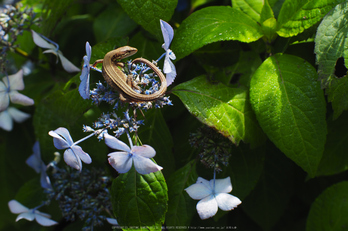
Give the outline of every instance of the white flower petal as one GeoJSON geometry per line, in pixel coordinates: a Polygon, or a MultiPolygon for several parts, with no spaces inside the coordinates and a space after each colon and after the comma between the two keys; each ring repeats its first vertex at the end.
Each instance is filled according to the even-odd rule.
{"type": "Polygon", "coordinates": [[[32,105],[34,104],[34,100],[14,90],[9,93],[10,98],[12,103],[18,104],[26,106],[32,105]]]}
{"type": "MultiPolygon", "coordinates": [[[[23,74],[23,70],[21,69],[15,74],[8,76],[9,77],[10,89],[13,90],[23,90],[24,88],[23,74]]],[[[6,86],[8,86],[7,83],[8,83],[6,79],[8,77],[4,77],[3,80],[6,86]]]]}
{"type": "Polygon", "coordinates": [[[225,193],[218,193],[220,194],[216,194],[215,197],[216,200],[219,208],[224,211],[228,211],[233,209],[236,207],[241,203],[240,199],[232,195],[225,193]]]}
{"type": "Polygon", "coordinates": [[[33,221],[35,217],[35,214],[34,213],[30,211],[31,212],[27,212],[19,214],[16,219],[16,222],[21,219],[25,219],[29,221],[33,221]]]}
{"type": "Polygon", "coordinates": [[[201,177],[198,177],[196,183],[203,184],[204,184],[211,192],[213,188],[211,187],[210,183],[211,182],[201,177]]]}
{"type": "Polygon", "coordinates": [[[196,208],[199,215],[202,220],[205,219],[207,219],[214,216],[217,213],[218,209],[218,205],[214,197],[212,196],[210,196],[203,199],[198,202],[196,208]]]}
{"type": "Polygon", "coordinates": [[[81,70],[73,64],[66,58],[63,55],[63,54],[58,53],[58,55],[62,63],[62,65],[65,71],[69,72],[70,73],[74,72],[78,72],[81,70]]]}
{"type": "Polygon", "coordinates": [[[128,145],[123,142],[119,140],[115,137],[110,135],[107,133],[104,134],[105,143],[107,146],[113,149],[117,150],[126,151],[124,152],[129,152],[131,151],[128,145]]]}
{"type": "Polygon", "coordinates": [[[77,170],[81,171],[82,167],[82,164],[80,158],[78,158],[72,150],[73,149],[68,148],[64,153],[64,160],[66,163],[68,165],[73,168],[77,169],[77,170]]]}
{"type": "Polygon", "coordinates": [[[68,147],[71,147],[73,145],[73,141],[68,130],[67,129],[63,127],[60,127],[53,131],[50,131],[49,134],[50,135],[55,138],[63,140],[68,144],[68,147]]]}
{"type": "Polygon", "coordinates": [[[133,158],[135,168],[138,173],[143,174],[148,174],[150,173],[159,171],[163,169],[162,167],[156,164],[151,160],[145,157],[134,155],[133,158]]]}
{"type": "Polygon", "coordinates": [[[148,145],[143,145],[141,146],[133,146],[132,150],[131,148],[131,153],[138,155],[143,157],[150,158],[154,157],[156,154],[156,153],[155,149],[148,145]]]}
{"type": "Polygon", "coordinates": [[[27,212],[30,210],[28,208],[22,205],[22,204],[15,200],[12,200],[8,202],[8,204],[9,208],[12,213],[17,214],[27,212]]]}
{"type": "Polygon", "coordinates": [[[77,145],[73,145],[72,148],[72,149],[76,156],[78,156],[84,163],[89,164],[93,161],[92,160],[88,153],[84,152],[81,147],[77,145]]]}
{"type": "MultiPolygon", "coordinates": [[[[0,112],[6,110],[8,108],[10,100],[9,95],[5,90],[3,91],[1,91],[0,94],[0,112]]],[[[1,84],[3,82],[0,82],[0,86],[1,84]]]]}
{"type": "Polygon", "coordinates": [[[130,155],[126,152],[115,152],[108,154],[109,158],[108,159],[109,163],[116,171],[120,173],[124,173],[128,172],[131,168],[133,163],[133,161],[130,155]]]}
{"type": "Polygon", "coordinates": [[[42,48],[53,49],[55,50],[56,48],[55,46],[49,43],[45,40],[37,33],[35,31],[31,30],[34,43],[38,46],[42,48]]]}
{"type": "Polygon", "coordinates": [[[8,112],[8,110],[4,110],[6,111],[0,112],[0,128],[1,128],[7,131],[11,131],[13,128],[13,121],[11,116],[8,112]]]}
{"type": "Polygon", "coordinates": [[[10,115],[15,122],[20,123],[24,121],[29,118],[30,118],[31,115],[27,113],[25,113],[15,108],[11,107],[9,107],[8,110],[7,110],[10,115]]]}
{"type": "Polygon", "coordinates": [[[200,200],[212,194],[212,190],[205,185],[201,183],[195,183],[184,190],[189,194],[189,195],[192,199],[199,200],[200,200]]]}
{"type": "Polygon", "coordinates": [[[38,223],[43,226],[50,226],[58,224],[57,222],[47,218],[38,214],[35,214],[35,218],[38,223]]]}
{"type": "MultiPolygon", "coordinates": [[[[228,178],[220,179],[216,179],[215,186],[215,192],[218,193],[228,193],[232,191],[232,187],[230,177],[226,177],[228,178]]],[[[212,185],[212,182],[211,183],[212,185]]]]}

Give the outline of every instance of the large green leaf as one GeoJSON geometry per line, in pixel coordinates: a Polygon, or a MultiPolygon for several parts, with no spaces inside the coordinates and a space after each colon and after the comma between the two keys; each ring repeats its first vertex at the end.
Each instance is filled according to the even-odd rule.
{"type": "Polygon", "coordinates": [[[232,7],[236,9],[238,9],[243,12],[258,23],[260,21],[260,17],[264,2],[263,0],[232,0],[232,7]]]}
{"type": "Polygon", "coordinates": [[[112,201],[114,213],[119,224],[123,226],[123,230],[161,230],[167,208],[168,195],[167,192],[167,186],[164,177],[160,171],[144,175],[138,174],[133,166],[130,171],[117,177],[112,184],[112,201]]]}
{"type": "Polygon", "coordinates": [[[311,206],[309,214],[307,220],[306,231],[320,231],[318,230],[342,231],[347,230],[348,224],[348,181],[343,181],[327,188],[322,194],[318,196],[311,206]]]}
{"type": "Polygon", "coordinates": [[[234,143],[238,145],[241,140],[252,145],[257,145],[263,142],[265,139],[264,135],[257,122],[248,100],[248,91],[241,88],[232,88],[222,84],[213,84],[208,81],[205,76],[199,76],[190,81],[186,82],[175,87],[173,91],[181,100],[189,111],[203,123],[214,128],[227,137],[234,143]]]}
{"type": "Polygon", "coordinates": [[[178,60],[188,55],[194,51],[210,43],[227,40],[237,40],[243,42],[252,42],[257,40],[263,36],[263,35],[260,25],[240,11],[236,9],[226,6],[216,6],[212,7],[207,7],[195,12],[185,19],[175,33],[172,46],[172,49],[175,53],[178,60]]]}
{"type": "Polygon", "coordinates": [[[197,202],[188,196],[188,195],[184,189],[195,183],[198,177],[196,170],[196,165],[195,161],[191,161],[183,167],[178,170],[169,177],[167,181],[168,183],[168,196],[169,198],[168,211],[166,215],[166,225],[171,227],[186,226],[190,225],[191,219],[196,212],[195,205],[197,202]]]}
{"type": "Polygon", "coordinates": [[[158,39],[162,39],[162,35],[160,27],[160,19],[166,21],[170,20],[173,14],[177,4],[177,0],[169,0],[165,1],[153,0],[118,0],[118,2],[122,7],[128,15],[131,18],[137,23],[141,25],[144,29],[155,35],[158,39]]]}
{"type": "Polygon", "coordinates": [[[335,68],[337,60],[342,56],[346,61],[348,58],[348,54],[347,50],[348,42],[347,36],[348,32],[348,2],[337,5],[330,13],[328,13],[319,26],[317,32],[315,39],[315,50],[318,67],[319,79],[321,80],[322,86],[327,88],[326,92],[328,95],[329,102],[331,102],[334,110],[334,118],[337,118],[342,112],[344,110],[348,109],[348,103],[347,105],[348,98],[346,93],[348,90],[346,77],[338,78],[335,74],[335,68]]]}
{"type": "Polygon", "coordinates": [[[120,37],[125,36],[136,28],[137,24],[131,19],[129,17],[122,9],[118,4],[111,4],[93,21],[93,27],[94,33],[96,37],[97,42],[100,42],[112,37],[120,37]]]}
{"type": "Polygon", "coordinates": [[[317,80],[316,70],[304,60],[295,56],[278,54],[268,58],[258,69],[252,78],[250,85],[250,99],[257,118],[263,130],[274,144],[287,156],[304,169],[310,176],[314,177],[323,153],[327,133],[325,117],[326,112],[324,95],[317,80]]]}
{"type": "Polygon", "coordinates": [[[342,0],[319,0],[315,1],[311,0],[286,0],[283,4],[279,13],[278,18],[278,29],[277,33],[283,37],[291,37],[296,35],[302,32],[321,20],[335,5],[344,1],[342,0]]]}
{"type": "Polygon", "coordinates": [[[339,173],[348,170],[348,147],[346,143],[348,139],[348,129],[347,131],[348,123],[348,112],[344,112],[341,117],[334,121],[330,119],[328,121],[328,132],[327,139],[324,152],[317,172],[317,176],[326,175],[330,175],[339,173]]]}

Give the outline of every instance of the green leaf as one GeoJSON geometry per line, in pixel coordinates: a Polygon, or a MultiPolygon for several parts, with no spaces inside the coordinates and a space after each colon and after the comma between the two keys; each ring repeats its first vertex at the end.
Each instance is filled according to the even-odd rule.
{"type": "Polygon", "coordinates": [[[140,129],[139,130],[138,134],[143,144],[148,144],[152,146],[156,151],[156,155],[155,157],[157,164],[163,167],[163,174],[167,176],[172,172],[173,172],[175,168],[175,164],[174,157],[172,154],[173,142],[171,134],[163,117],[161,110],[157,109],[149,110],[145,115],[145,126],[140,129]]]}
{"type": "Polygon", "coordinates": [[[270,18],[262,22],[262,29],[269,42],[273,41],[277,35],[276,34],[277,22],[275,18],[270,18]]]}
{"type": "Polygon", "coordinates": [[[348,129],[347,131],[348,123],[348,112],[343,113],[341,117],[334,121],[330,119],[328,121],[328,132],[327,139],[324,152],[317,172],[317,176],[327,175],[331,175],[339,173],[348,170],[348,147],[346,143],[348,139],[348,129]]]}
{"type": "Polygon", "coordinates": [[[110,4],[94,21],[93,26],[93,30],[96,37],[97,42],[100,42],[112,37],[120,37],[128,35],[131,32],[137,27],[137,24],[131,19],[129,17],[122,9],[118,4],[110,4]]]}
{"type": "Polygon", "coordinates": [[[53,31],[55,27],[69,8],[70,7],[71,7],[74,2],[74,0],[67,0],[63,1],[57,0],[45,0],[44,7],[43,5],[44,11],[42,23],[42,34],[47,35],[49,36],[53,31]]]}
{"type": "MultiPolygon", "coordinates": [[[[243,209],[256,223],[262,227],[262,230],[278,230],[276,229],[271,229],[276,223],[284,212],[294,191],[295,176],[294,167],[296,167],[291,161],[279,152],[274,146],[267,142],[263,148],[266,155],[262,174],[256,186],[250,194],[243,200],[242,205],[243,209]]],[[[235,184],[233,188],[236,188],[235,184]]]]}
{"type": "Polygon", "coordinates": [[[323,0],[319,1],[305,0],[286,0],[283,4],[279,13],[278,18],[278,29],[277,34],[283,37],[291,37],[296,35],[302,32],[318,22],[337,4],[344,1],[342,0],[323,0]]]}
{"type": "Polygon", "coordinates": [[[263,36],[261,28],[259,24],[238,10],[227,6],[214,6],[202,9],[195,12],[185,19],[175,33],[171,50],[172,49],[174,51],[178,60],[188,55],[194,51],[208,44],[219,41],[230,40],[236,40],[249,43],[257,40],[263,36]]]}
{"type": "Polygon", "coordinates": [[[264,141],[264,136],[257,122],[254,114],[251,109],[248,99],[248,91],[240,88],[233,88],[220,84],[213,84],[207,81],[206,76],[199,76],[190,81],[184,83],[177,86],[173,89],[173,93],[179,97],[189,111],[203,123],[209,126],[213,127],[237,145],[242,140],[247,143],[251,143],[252,146],[256,146],[264,141]]]}
{"type": "Polygon", "coordinates": [[[167,180],[168,184],[168,196],[169,198],[168,211],[166,215],[166,225],[171,227],[184,226],[189,226],[191,220],[193,216],[196,212],[195,206],[197,202],[191,198],[189,196],[184,189],[195,183],[197,180],[198,176],[196,172],[196,165],[195,161],[191,161],[171,175],[167,180]]]}
{"type": "Polygon", "coordinates": [[[257,22],[260,22],[260,17],[264,2],[263,0],[232,0],[232,7],[239,10],[243,12],[252,19],[257,22]]]}
{"type": "Polygon", "coordinates": [[[331,231],[342,231],[347,229],[348,225],[348,193],[347,195],[348,187],[348,181],[344,181],[333,185],[328,188],[318,196],[311,206],[307,220],[306,231],[330,230],[331,231]]]}
{"type": "Polygon", "coordinates": [[[316,171],[323,153],[327,133],[325,117],[326,110],[324,96],[317,78],[316,70],[308,63],[304,60],[295,56],[278,54],[265,60],[255,73],[250,84],[250,101],[259,122],[263,130],[274,144],[287,156],[306,171],[311,177],[315,176],[316,171]]]}
{"type": "Polygon", "coordinates": [[[328,85],[335,75],[334,76],[335,67],[337,59],[343,56],[346,61],[348,59],[348,55],[346,49],[348,45],[347,35],[348,33],[348,2],[337,5],[331,12],[330,12],[325,16],[323,20],[318,27],[315,39],[315,50],[318,67],[319,78],[321,81],[323,88],[328,86],[328,85]]]}
{"type": "Polygon", "coordinates": [[[146,30],[153,34],[162,42],[162,33],[160,27],[160,19],[165,21],[169,21],[174,12],[177,4],[177,0],[158,1],[156,0],[118,0],[118,2],[122,7],[127,14],[131,18],[140,25],[146,30]]]}
{"type": "Polygon", "coordinates": [[[111,190],[112,196],[113,211],[118,222],[122,227],[123,230],[161,230],[167,208],[168,195],[167,194],[167,186],[164,177],[160,171],[144,175],[138,174],[133,166],[131,170],[128,173],[122,174],[113,181],[111,190]]]}
{"type": "Polygon", "coordinates": [[[345,77],[339,78],[333,77],[330,82],[328,86],[329,87],[325,89],[325,92],[328,96],[328,102],[331,102],[333,110],[334,110],[333,119],[337,119],[341,114],[343,111],[348,109],[348,98],[347,94],[348,88],[348,76],[343,76],[345,77]]]}
{"type": "Polygon", "coordinates": [[[260,22],[262,23],[268,19],[270,18],[274,18],[274,14],[272,9],[268,1],[269,0],[265,0],[265,2],[262,8],[261,14],[260,17],[260,22]]]}

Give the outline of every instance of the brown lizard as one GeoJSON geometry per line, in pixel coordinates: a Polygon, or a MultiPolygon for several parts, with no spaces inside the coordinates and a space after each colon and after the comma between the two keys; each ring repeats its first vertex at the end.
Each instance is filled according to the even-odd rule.
{"type": "Polygon", "coordinates": [[[120,68],[124,68],[124,63],[120,62],[121,59],[131,56],[137,52],[137,49],[129,46],[125,46],[116,49],[109,52],[105,55],[104,59],[100,59],[94,62],[93,67],[94,67],[99,63],[103,63],[102,70],[102,74],[107,83],[113,88],[119,92],[120,96],[120,100],[126,102],[146,102],[155,100],[162,96],[166,92],[167,88],[167,84],[166,79],[162,72],[158,69],[156,65],[149,61],[143,58],[138,58],[133,60],[132,63],[144,63],[155,72],[160,79],[161,83],[161,87],[158,91],[154,93],[149,95],[138,93],[131,88],[135,86],[132,75],[131,74],[127,76],[120,68]]]}

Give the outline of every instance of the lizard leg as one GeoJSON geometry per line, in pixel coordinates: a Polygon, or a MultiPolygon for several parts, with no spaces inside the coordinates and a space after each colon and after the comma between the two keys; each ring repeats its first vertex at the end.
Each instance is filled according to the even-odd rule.
{"type": "Polygon", "coordinates": [[[103,63],[103,59],[99,59],[97,60],[90,66],[95,67],[96,67],[97,64],[102,63],[103,63]]]}

